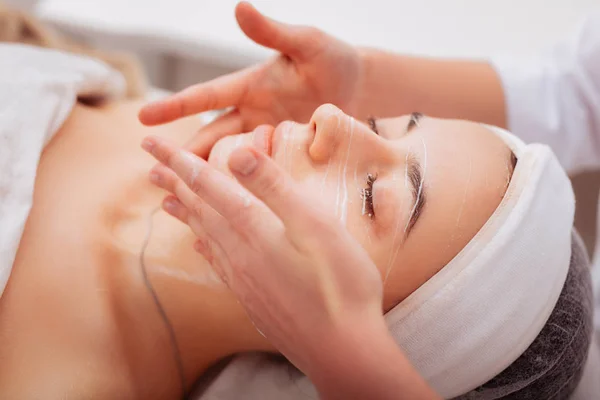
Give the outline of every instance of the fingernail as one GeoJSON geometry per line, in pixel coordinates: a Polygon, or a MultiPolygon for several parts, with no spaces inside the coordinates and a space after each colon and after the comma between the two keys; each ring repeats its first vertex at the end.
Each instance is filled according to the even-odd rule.
{"type": "Polygon", "coordinates": [[[154,147],[154,143],[152,140],[148,139],[144,139],[141,145],[143,149],[149,152],[151,152],[154,147]]]}
{"type": "Polygon", "coordinates": [[[161,175],[158,172],[152,171],[149,176],[149,178],[152,183],[156,184],[160,183],[161,179],[161,175]]]}
{"type": "Polygon", "coordinates": [[[230,168],[234,171],[242,175],[248,175],[254,171],[258,165],[258,161],[255,155],[252,151],[248,150],[243,150],[232,156],[230,160],[230,168]]]}
{"type": "Polygon", "coordinates": [[[172,198],[168,198],[163,202],[163,206],[166,211],[170,213],[172,213],[176,211],[178,207],[178,201],[172,198]]]}

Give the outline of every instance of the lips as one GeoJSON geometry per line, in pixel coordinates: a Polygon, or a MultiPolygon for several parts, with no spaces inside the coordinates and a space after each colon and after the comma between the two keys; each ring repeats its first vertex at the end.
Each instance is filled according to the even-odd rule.
{"type": "Polygon", "coordinates": [[[298,136],[301,133],[291,129],[294,127],[294,123],[290,121],[283,121],[275,128],[271,130],[269,139],[270,147],[270,152],[269,156],[273,157],[277,149],[281,149],[281,146],[285,147],[291,144],[292,139],[292,135],[295,137],[294,141],[297,142],[300,140],[298,136]]]}
{"type": "Polygon", "coordinates": [[[254,147],[271,157],[273,148],[272,144],[275,128],[269,125],[261,125],[255,129],[252,135],[252,143],[254,147]]]}

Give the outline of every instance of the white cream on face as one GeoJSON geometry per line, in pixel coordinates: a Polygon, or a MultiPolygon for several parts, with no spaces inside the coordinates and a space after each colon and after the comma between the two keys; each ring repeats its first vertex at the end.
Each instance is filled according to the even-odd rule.
{"type": "MultiPolygon", "coordinates": [[[[422,170],[422,178],[417,193],[415,201],[406,221],[403,231],[403,237],[405,237],[411,220],[416,210],[416,207],[423,193],[423,188],[427,173],[427,163],[428,159],[427,150],[427,146],[423,137],[422,139],[423,151],[422,170]]],[[[401,246],[400,243],[396,244],[397,236],[399,232],[399,224],[402,218],[399,216],[392,243],[394,249],[387,266],[384,280],[384,284],[386,283],[396,259],[401,246]]],[[[407,151],[405,166],[405,175],[404,179],[405,183],[405,188],[408,190],[408,159],[410,151],[407,151]]]]}
{"type": "Polygon", "coordinates": [[[282,137],[284,144],[284,157],[283,164],[284,170],[291,174],[292,174],[293,170],[293,155],[294,151],[293,142],[293,134],[292,129],[295,123],[291,122],[287,123],[282,135],[282,137]]]}
{"type": "Polygon", "coordinates": [[[341,180],[342,185],[341,186],[342,191],[340,196],[338,185],[338,196],[341,201],[339,205],[339,210],[338,214],[341,221],[346,224],[347,220],[348,204],[348,191],[347,178],[348,174],[347,170],[351,152],[351,149],[354,132],[354,118],[350,117],[349,120],[349,132],[348,145],[345,159],[342,165],[343,166],[339,180],[341,180]]]}
{"type": "MultiPolygon", "coordinates": [[[[322,186],[325,187],[328,176],[330,171],[331,165],[331,161],[332,160],[328,159],[326,170],[325,174],[324,174],[322,182],[322,186]]],[[[328,135],[335,134],[339,131],[340,125],[340,119],[338,115],[334,115],[337,120],[337,126],[335,132],[331,133],[332,132],[327,133],[328,135]]]]}
{"type": "MultiPolygon", "coordinates": [[[[401,243],[398,242],[398,238],[400,230],[400,225],[402,221],[402,214],[397,212],[397,219],[394,231],[392,242],[392,250],[385,270],[384,283],[385,284],[388,278],[401,246],[401,243]]],[[[410,146],[406,153],[405,159],[404,182],[405,190],[408,190],[409,186],[408,175],[408,163],[409,155],[411,151],[410,146]]]]}
{"type": "MultiPolygon", "coordinates": [[[[358,174],[358,162],[355,162],[354,167],[353,176],[354,186],[356,193],[350,195],[349,199],[349,203],[353,204],[352,199],[361,199],[361,215],[365,215],[366,211],[365,207],[366,205],[365,201],[362,195],[362,191],[364,187],[364,183],[359,183],[358,174]]],[[[362,217],[360,220],[363,227],[363,231],[366,235],[367,244],[372,245],[371,228],[370,228],[368,220],[362,217]]],[[[360,148],[362,143],[364,143],[365,136],[366,134],[364,130],[359,130],[360,136],[356,139],[356,143],[355,147],[360,148]]]]}

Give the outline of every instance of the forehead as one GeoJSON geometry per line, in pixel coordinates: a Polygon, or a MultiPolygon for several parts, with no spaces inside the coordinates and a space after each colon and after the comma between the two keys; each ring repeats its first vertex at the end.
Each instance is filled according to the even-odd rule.
{"type": "Polygon", "coordinates": [[[426,182],[430,189],[435,190],[431,186],[439,183],[443,186],[464,184],[469,180],[476,183],[480,178],[491,185],[496,177],[505,181],[510,159],[510,149],[503,139],[483,125],[469,121],[442,119],[427,117],[421,118],[417,126],[413,127],[409,133],[405,133],[410,117],[405,116],[381,120],[381,125],[385,129],[386,137],[392,140],[402,154],[409,151],[418,157],[427,176],[426,182]]]}
{"type": "MultiPolygon", "coordinates": [[[[394,143],[403,151],[412,151],[421,162],[427,199],[427,204],[408,242],[407,247],[418,245],[419,248],[435,248],[442,249],[437,260],[431,260],[442,267],[463,248],[486,222],[500,203],[508,185],[510,176],[510,150],[503,140],[487,128],[479,124],[460,120],[446,120],[425,117],[421,119],[418,126],[412,129],[410,133],[400,136],[394,143]]],[[[406,117],[386,121],[390,128],[404,132],[408,119],[406,117]]]]}

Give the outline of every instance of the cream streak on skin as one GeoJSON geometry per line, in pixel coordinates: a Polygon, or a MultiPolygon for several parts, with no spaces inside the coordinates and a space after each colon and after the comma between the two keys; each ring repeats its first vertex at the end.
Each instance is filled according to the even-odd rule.
{"type": "Polygon", "coordinates": [[[348,142],[348,146],[346,154],[346,158],[344,163],[342,173],[340,177],[342,181],[342,192],[340,208],[340,219],[345,225],[347,220],[348,198],[348,188],[347,183],[348,165],[351,152],[351,149],[354,132],[354,118],[350,117],[349,123],[350,125],[350,132],[348,142]]]}
{"type": "MultiPolygon", "coordinates": [[[[322,181],[322,186],[324,187],[326,184],[327,179],[330,171],[331,163],[329,158],[327,165],[326,171],[322,181]]],[[[337,127],[335,132],[333,133],[335,134],[339,131],[340,121],[339,116],[336,115],[337,123],[337,127]]]]}
{"type": "MultiPolygon", "coordinates": [[[[396,259],[398,253],[402,243],[397,243],[398,237],[400,230],[400,225],[402,221],[402,214],[398,212],[396,224],[392,241],[392,248],[386,269],[386,274],[384,278],[384,285],[388,278],[392,268],[392,266],[396,259]]],[[[405,163],[404,180],[405,188],[408,188],[408,160],[410,151],[410,147],[406,153],[405,163]]]]}

